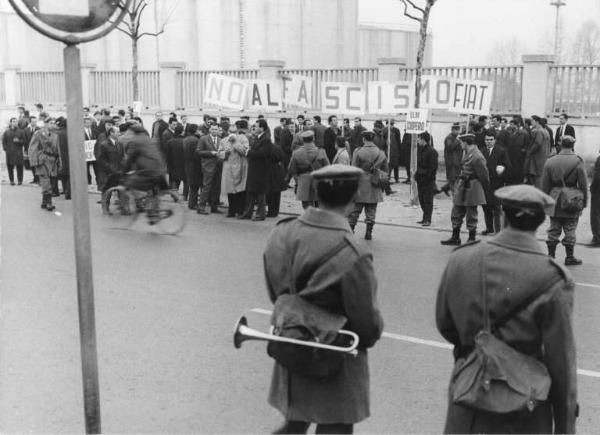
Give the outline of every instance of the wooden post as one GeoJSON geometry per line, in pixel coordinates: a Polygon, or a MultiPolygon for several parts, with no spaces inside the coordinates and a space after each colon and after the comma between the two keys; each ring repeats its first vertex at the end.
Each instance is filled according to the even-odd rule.
{"type": "Polygon", "coordinates": [[[417,185],[415,178],[415,174],[417,167],[417,152],[418,148],[417,145],[417,134],[411,134],[411,152],[410,167],[411,173],[410,196],[410,205],[414,207],[420,206],[419,205],[417,185]]]}
{"type": "Polygon", "coordinates": [[[80,64],[80,49],[75,45],[67,45],[64,50],[64,59],[68,140],[71,187],[72,193],[75,254],[80,334],[85,421],[87,434],[101,434],[101,422],[95,320],[90,227],[86,167],[83,145],[83,115],[82,84],[80,64]]]}

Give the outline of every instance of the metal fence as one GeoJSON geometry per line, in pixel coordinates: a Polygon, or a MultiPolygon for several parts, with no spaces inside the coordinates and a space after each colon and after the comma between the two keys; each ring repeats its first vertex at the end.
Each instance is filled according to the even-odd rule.
{"type": "MultiPolygon", "coordinates": [[[[494,91],[491,106],[492,113],[520,113],[521,109],[522,79],[523,66],[484,66],[482,67],[436,67],[423,69],[423,75],[430,75],[443,76],[467,79],[491,81],[494,83],[494,91]]],[[[401,79],[406,80],[411,80],[414,76],[416,68],[410,68],[408,69],[401,69],[401,79]]]]}
{"type": "Polygon", "coordinates": [[[581,116],[591,116],[596,117],[600,116],[600,66],[570,65],[557,65],[550,68],[548,101],[547,106],[549,113],[556,114],[565,112],[570,115],[581,116]]]}
{"type": "Polygon", "coordinates": [[[208,75],[212,73],[235,77],[241,79],[256,79],[258,76],[258,70],[229,70],[219,71],[215,70],[199,71],[178,71],[176,77],[175,91],[176,93],[176,103],[180,109],[199,109],[203,108],[203,104],[206,82],[208,75]]]}
{"type": "Polygon", "coordinates": [[[285,69],[281,71],[281,75],[286,75],[290,74],[310,77],[312,80],[312,97],[311,104],[314,109],[320,110],[321,106],[321,82],[347,82],[364,84],[366,86],[369,81],[378,81],[379,72],[377,68],[354,68],[352,69],[285,69]]]}
{"type": "MultiPolygon", "coordinates": [[[[128,71],[93,71],[90,76],[90,104],[100,106],[127,106],[132,104],[133,100],[132,72],[128,71]]],[[[138,71],[138,78],[139,99],[145,107],[160,107],[160,75],[159,71],[138,71]]]]}
{"type": "Polygon", "coordinates": [[[5,103],[6,101],[5,82],[4,72],[0,72],[0,103],[5,103]]]}
{"type": "Polygon", "coordinates": [[[65,85],[64,72],[17,72],[20,90],[20,97],[22,103],[34,104],[40,102],[45,105],[63,105],[65,102],[65,85]]]}

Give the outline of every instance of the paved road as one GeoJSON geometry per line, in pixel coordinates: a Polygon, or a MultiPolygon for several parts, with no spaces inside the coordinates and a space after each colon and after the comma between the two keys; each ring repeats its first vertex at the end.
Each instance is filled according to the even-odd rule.
{"type": "MultiPolygon", "coordinates": [[[[187,227],[179,237],[161,236],[144,231],[119,231],[111,229],[95,203],[97,196],[90,196],[103,428],[105,433],[254,433],[271,431],[282,419],[266,402],[271,365],[262,342],[246,342],[241,350],[234,350],[231,340],[233,322],[246,312],[251,326],[265,330],[269,318],[259,310],[270,309],[263,282],[261,253],[273,221],[257,223],[191,214],[187,227]]],[[[83,431],[81,378],[70,202],[57,201],[59,215],[40,210],[38,190],[2,185],[1,197],[0,392],[0,432],[71,433],[83,431]]],[[[372,417],[355,428],[361,433],[440,432],[445,412],[445,393],[452,362],[451,351],[444,347],[434,325],[433,309],[437,284],[450,250],[439,246],[439,232],[378,225],[372,242],[380,284],[379,295],[388,334],[370,353],[372,385],[372,417]],[[405,336],[421,339],[410,343],[405,336]]],[[[577,282],[582,283],[576,290],[575,323],[579,353],[578,367],[592,372],[578,376],[582,411],[579,432],[595,432],[600,425],[600,322],[597,309],[600,305],[600,251],[582,247],[578,249],[585,265],[572,270],[577,282]]]]}

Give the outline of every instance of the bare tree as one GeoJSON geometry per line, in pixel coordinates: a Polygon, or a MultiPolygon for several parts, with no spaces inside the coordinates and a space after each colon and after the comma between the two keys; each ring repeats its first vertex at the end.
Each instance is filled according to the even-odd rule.
{"type": "Polygon", "coordinates": [[[576,64],[589,65],[600,64],[600,26],[597,21],[587,20],[582,24],[577,33],[571,48],[571,62],[576,64]]]}
{"type": "Polygon", "coordinates": [[[139,100],[138,63],[138,42],[142,37],[147,36],[157,37],[163,33],[166,25],[177,6],[178,0],[174,3],[160,27],[157,25],[154,32],[143,31],[142,26],[142,18],[145,10],[152,0],[133,0],[128,4],[123,0],[119,0],[119,7],[127,12],[124,18],[117,26],[117,29],[128,36],[131,40],[132,58],[132,75],[133,101],[139,100]]]}
{"type": "Polygon", "coordinates": [[[520,41],[515,36],[509,39],[496,42],[487,56],[489,64],[494,65],[503,66],[516,65],[520,63],[523,52],[523,47],[520,41]]]}
{"type": "MultiPolygon", "coordinates": [[[[420,103],[421,83],[424,56],[427,40],[427,30],[431,9],[438,0],[424,0],[424,4],[422,7],[417,5],[413,0],[400,0],[404,7],[404,16],[405,16],[419,23],[419,31],[420,37],[416,61],[415,86],[415,108],[419,108],[420,103]]],[[[417,140],[416,135],[412,135],[411,142],[411,153],[410,170],[413,175],[411,186],[411,205],[418,205],[417,187],[414,177],[417,164],[417,140]]]]}

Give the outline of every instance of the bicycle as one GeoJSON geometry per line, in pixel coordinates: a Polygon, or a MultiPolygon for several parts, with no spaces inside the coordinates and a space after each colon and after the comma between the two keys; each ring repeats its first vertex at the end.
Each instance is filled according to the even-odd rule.
{"type": "Polygon", "coordinates": [[[147,191],[134,190],[122,185],[115,186],[108,189],[102,194],[102,209],[104,214],[111,217],[111,221],[117,229],[130,229],[142,213],[145,215],[150,226],[156,226],[162,234],[175,235],[182,231],[185,225],[185,213],[178,194],[161,186],[162,182],[157,182],[147,191]]]}

